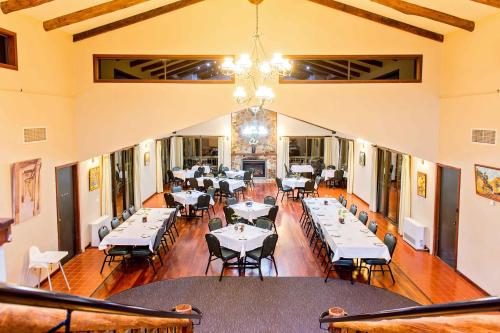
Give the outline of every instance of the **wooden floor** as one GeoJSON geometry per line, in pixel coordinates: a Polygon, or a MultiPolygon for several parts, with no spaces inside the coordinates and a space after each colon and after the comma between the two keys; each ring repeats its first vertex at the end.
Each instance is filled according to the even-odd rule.
{"type": "MultiPolygon", "coordinates": [[[[86,269],[68,272],[70,280],[87,281],[83,284],[74,285],[71,292],[78,295],[104,298],[127,289],[155,281],[183,277],[204,275],[208,254],[204,236],[208,231],[206,219],[186,220],[181,219],[177,222],[180,235],[175,244],[163,258],[165,265],[160,267],[160,263],[156,260],[157,274],[145,263],[139,262],[133,263],[125,273],[121,266],[113,270],[108,268],[103,274],[99,274],[100,265],[95,265],[96,261],[100,263],[103,257],[97,249],[89,249],[69,262],[65,267],[76,262],[83,267],[85,260],[95,262],[86,269]]],[[[422,304],[441,303],[482,297],[486,295],[437,258],[426,252],[415,251],[398,236],[398,242],[391,265],[397,282],[393,285],[390,277],[377,273],[372,279],[372,284],[392,291],[410,298],[422,304]]],[[[285,199],[280,205],[277,223],[279,238],[275,256],[278,268],[279,276],[324,276],[321,261],[313,254],[298,220],[302,210],[300,202],[285,199]]],[[[276,195],[275,184],[256,184],[255,189],[247,190],[246,197],[261,202],[266,195],[276,195]]],[[[341,192],[346,196],[349,204],[354,203],[358,205],[358,212],[362,210],[368,211],[367,205],[356,197],[351,195],[346,195],[345,190],[320,187],[320,196],[338,197],[341,192]]],[[[377,235],[382,239],[386,232],[397,234],[396,227],[389,223],[379,214],[369,212],[370,220],[376,220],[379,226],[377,235]]],[[[145,207],[164,207],[163,195],[155,195],[145,203],[145,207]]],[[[220,262],[214,261],[209,268],[208,275],[219,275],[221,267],[220,262]]],[[[274,270],[266,263],[263,272],[264,276],[275,276],[274,270]]],[[[354,276],[359,283],[366,283],[366,274],[354,276]]],[[[216,205],[216,215],[223,218],[222,205],[216,205]]],[[[57,272],[53,278],[58,286],[62,286],[58,281],[63,279],[57,272]]],[[[237,271],[227,270],[226,275],[237,275],[237,271]]],[[[257,272],[248,271],[246,275],[257,276],[257,272]]],[[[63,286],[60,291],[67,291],[63,286]]]]}

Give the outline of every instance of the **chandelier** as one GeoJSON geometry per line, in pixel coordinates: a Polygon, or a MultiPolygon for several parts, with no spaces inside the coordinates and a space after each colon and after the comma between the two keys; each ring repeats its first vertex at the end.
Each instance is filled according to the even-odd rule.
{"type": "Polygon", "coordinates": [[[256,26],[255,33],[252,38],[253,44],[252,54],[242,53],[236,61],[231,57],[226,57],[221,66],[221,73],[227,76],[235,77],[237,85],[234,91],[233,96],[237,103],[247,105],[254,114],[263,108],[267,104],[272,103],[275,97],[275,93],[269,85],[271,81],[275,80],[281,76],[286,76],[290,75],[292,68],[290,61],[284,58],[281,53],[275,53],[271,60],[266,60],[266,54],[260,39],[259,28],[259,3],[262,1],[249,0],[256,5],[256,26]]]}

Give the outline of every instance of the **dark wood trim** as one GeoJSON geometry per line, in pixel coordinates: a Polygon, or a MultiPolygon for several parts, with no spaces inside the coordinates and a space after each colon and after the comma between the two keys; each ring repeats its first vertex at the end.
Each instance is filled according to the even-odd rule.
{"type": "MultiPolygon", "coordinates": [[[[57,227],[59,233],[59,222],[58,222],[60,218],[59,214],[58,199],[58,171],[64,168],[71,167],[73,170],[73,190],[74,212],[75,248],[75,255],[80,254],[82,251],[81,245],[80,224],[80,217],[79,196],[78,165],[77,161],[72,163],[68,163],[60,166],[55,167],[56,201],[57,227]]],[[[60,245],[58,236],[58,249],[60,245]]]]}
{"type": "Polygon", "coordinates": [[[14,32],[1,28],[0,29],[0,34],[6,36],[8,40],[7,42],[8,44],[8,50],[7,59],[8,63],[0,63],[0,68],[2,68],[14,70],[18,71],[18,62],[17,39],[17,34],[14,32]]]}
{"type": "MultiPolygon", "coordinates": [[[[451,166],[438,163],[436,165],[436,178],[435,199],[434,220],[433,255],[439,258],[437,255],[438,251],[439,243],[439,212],[441,192],[440,193],[441,181],[441,170],[444,168],[454,169],[454,170],[458,171],[458,186],[457,203],[458,209],[456,225],[455,253],[455,261],[458,267],[458,248],[459,230],[460,208],[461,179],[461,169],[456,167],[451,166]]],[[[453,270],[457,271],[456,266],[453,270]]]]}
{"type": "Polygon", "coordinates": [[[454,271],[461,277],[471,284],[483,293],[485,297],[492,296],[491,294],[490,294],[478,285],[464,274],[457,269],[454,271]]]}
{"type": "Polygon", "coordinates": [[[280,84],[334,84],[357,83],[422,83],[423,54],[402,54],[398,55],[390,54],[384,55],[286,55],[285,58],[292,60],[371,60],[375,60],[398,59],[403,60],[412,59],[416,59],[416,66],[415,70],[416,78],[415,80],[379,80],[375,79],[371,80],[344,80],[346,79],[338,80],[286,80],[280,76],[279,81],[280,84]]]}
{"type": "Polygon", "coordinates": [[[146,59],[150,60],[161,59],[170,59],[211,60],[221,61],[226,57],[235,57],[231,55],[161,55],[157,54],[153,55],[139,54],[93,54],[93,82],[96,83],[178,83],[201,84],[234,84],[236,79],[232,76],[230,80],[162,80],[158,79],[146,80],[126,80],[104,79],[99,79],[99,59],[146,59]]]}

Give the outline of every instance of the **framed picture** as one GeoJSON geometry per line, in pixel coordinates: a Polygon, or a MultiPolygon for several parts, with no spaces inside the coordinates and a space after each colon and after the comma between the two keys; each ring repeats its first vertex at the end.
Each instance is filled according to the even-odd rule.
{"type": "Polygon", "coordinates": [[[40,181],[41,159],[35,159],[26,161],[14,163],[12,166],[12,200],[15,224],[20,223],[25,221],[40,214],[40,181]]]}
{"type": "Polygon", "coordinates": [[[98,189],[100,185],[100,167],[98,166],[90,169],[89,170],[89,191],[91,192],[98,189]]]}
{"type": "Polygon", "coordinates": [[[144,165],[147,166],[150,164],[150,152],[148,151],[144,153],[144,165]]]}
{"type": "Polygon", "coordinates": [[[366,156],[365,152],[361,151],[360,150],[359,159],[359,163],[361,166],[365,166],[366,162],[366,156]]]}
{"type": "Polygon", "coordinates": [[[426,198],[426,189],[427,177],[426,173],[421,172],[417,172],[417,195],[426,198]]]}
{"type": "Polygon", "coordinates": [[[492,167],[481,165],[475,164],[475,182],[476,194],[487,198],[496,201],[500,201],[500,168],[492,167]]]}

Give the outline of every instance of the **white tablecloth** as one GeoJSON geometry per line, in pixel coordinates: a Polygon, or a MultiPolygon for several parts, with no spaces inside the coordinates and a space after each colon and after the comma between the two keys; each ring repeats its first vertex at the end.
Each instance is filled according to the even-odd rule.
{"type": "MultiPolygon", "coordinates": [[[[326,180],[333,178],[334,178],[334,176],[335,170],[329,169],[323,169],[321,175],[321,177],[325,179],[326,180]]],[[[348,172],[344,171],[343,177],[346,178],[348,178],[348,172]]]]}
{"type": "Polygon", "coordinates": [[[220,188],[219,183],[220,181],[224,181],[228,182],[229,186],[230,192],[234,192],[237,189],[246,187],[245,186],[245,184],[243,180],[238,180],[226,178],[227,179],[220,179],[209,177],[199,177],[201,178],[197,178],[198,184],[200,187],[204,186],[203,181],[205,179],[211,179],[213,182],[216,189],[220,188]]]}
{"type": "Polygon", "coordinates": [[[164,222],[175,209],[169,208],[143,208],[138,211],[118,227],[110,232],[101,242],[98,249],[102,250],[111,245],[134,246],[149,246],[150,251],[153,251],[154,242],[159,228],[161,227],[164,222]],[[148,220],[146,223],[142,223],[143,216],[147,216],[148,220]]]}
{"type": "MultiPolygon", "coordinates": [[[[172,193],[174,200],[184,205],[192,205],[196,204],[199,196],[200,196],[207,193],[192,190],[189,194],[188,191],[184,191],[180,192],[172,193]]],[[[214,201],[212,198],[210,201],[210,205],[214,205],[214,201]]]]}
{"type": "Polygon", "coordinates": [[[173,173],[174,177],[179,178],[185,180],[188,178],[193,178],[194,176],[194,171],[192,170],[179,170],[177,171],[173,171],[173,173]]]}
{"type": "Polygon", "coordinates": [[[382,258],[388,261],[391,257],[387,246],[362,223],[352,214],[345,209],[336,199],[328,198],[308,198],[304,201],[309,208],[314,222],[318,224],[321,228],[328,244],[334,253],[332,261],[336,261],[342,258],[382,258]],[[338,217],[340,210],[347,212],[344,225],[340,223],[338,217]],[[328,200],[329,204],[324,204],[324,200],[328,200]]]}
{"type": "Polygon", "coordinates": [[[234,230],[234,225],[232,225],[210,232],[218,238],[221,246],[236,251],[240,252],[240,257],[243,258],[246,252],[253,250],[262,246],[264,239],[272,233],[270,230],[255,227],[248,225],[244,225],[244,231],[234,230]]]}
{"type": "Polygon", "coordinates": [[[240,170],[236,171],[231,170],[229,171],[225,171],[226,176],[231,179],[236,177],[239,176],[243,177],[245,172],[244,170],[240,170]]]}
{"type": "Polygon", "coordinates": [[[203,167],[204,169],[204,173],[210,173],[211,171],[210,166],[206,165],[201,166],[197,165],[194,165],[191,169],[192,172],[197,171],[199,167],[203,167]]]}
{"type": "Polygon", "coordinates": [[[292,165],[290,169],[292,173],[313,173],[314,171],[313,167],[310,165],[292,165]]]}
{"type": "Polygon", "coordinates": [[[306,182],[310,180],[311,179],[305,178],[284,178],[282,182],[283,186],[287,186],[293,188],[293,189],[298,188],[302,188],[304,187],[306,182]]]}
{"type": "Polygon", "coordinates": [[[248,220],[253,220],[259,217],[266,216],[268,215],[269,211],[273,206],[261,203],[256,202],[252,202],[252,206],[247,206],[245,202],[241,202],[230,206],[235,212],[235,214],[248,220]]]}

